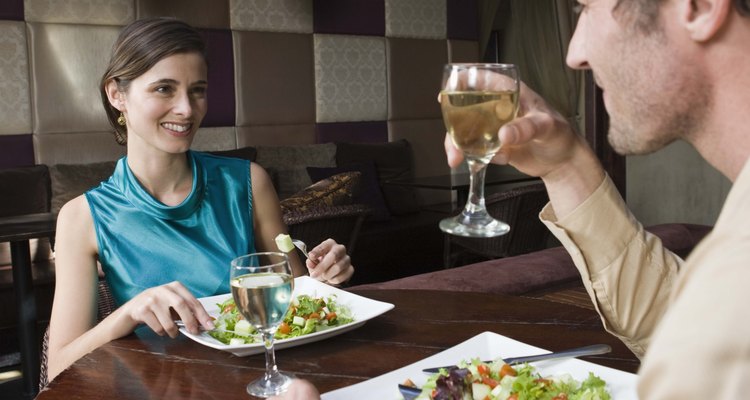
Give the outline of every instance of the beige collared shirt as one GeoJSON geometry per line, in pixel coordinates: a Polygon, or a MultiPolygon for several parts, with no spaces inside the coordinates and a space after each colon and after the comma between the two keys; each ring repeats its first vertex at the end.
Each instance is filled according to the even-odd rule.
{"type": "Polygon", "coordinates": [[[607,330],[622,340],[642,361],[639,377],[638,393],[641,399],[750,399],[750,167],[748,162],[734,184],[715,227],[684,262],[662,246],[660,239],[645,231],[629,211],[608,176],[592,195],[572,213],[558,220],[549,204],[540,215],[542,220],[570,253],[607,330]]]}

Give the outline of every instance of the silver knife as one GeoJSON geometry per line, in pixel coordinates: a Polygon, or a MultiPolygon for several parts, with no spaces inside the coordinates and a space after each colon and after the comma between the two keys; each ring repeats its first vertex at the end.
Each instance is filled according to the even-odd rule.
{"type": "MultiPolygon", "coordinates": [[[[561,358],[586,356],[604,354],[611,352],[611,346],[604,344],[597,344],[588,346],[543,354],[529,356],[513,357],[504,359],[504,362],[511,365],[516,364],[544,360],[561,358]]],[[[423,372],[430,374],[438,373],[441,368],[447,369],[456,366],[445,366],[441,367],[423,369],[423,372]]],[[[484,363],[490,363],[493,361],[481,361],[484,363]]]]}

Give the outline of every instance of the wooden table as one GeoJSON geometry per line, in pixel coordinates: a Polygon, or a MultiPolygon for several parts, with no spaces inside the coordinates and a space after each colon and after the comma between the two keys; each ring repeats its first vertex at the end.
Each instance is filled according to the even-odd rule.
{"type": "MultiPolygon", "coordinates": [[[[470,176],[468,173],[459,173],[433,176],[419,177],[408,179],[396,179],[387,181],[386,184],[414,187],[417,188],[456,191],[457,207],[463,207],[466,203],[469,194],[470,176]]],[[[501,166],[490,164],[487,168],[485,178],[485,187],[536,181],[540,181],[540,178],[527,175],[520,172],[511,167],[501,166]]]]}
{"type": "Polygon", "coordinates": [[[37,312],[36,301],[33,291],[33,282],[29,238],[54,237],[56,220],[52,213],[42,213],[0,218],[0,242],[10,242],[13,284],[18,312],[18,326],[22,373],[23,377],[22,388],[23,394],[28,397],[33,397],[37,392],[39,373],[39,335],[37,331],[37,312]]]}
{"type": "MultiPolygon", "coordinates": [[[[588,361],[635,373],[639,365],[638,360],[619,340],[605,332],[596,313],[588,309],[540,299],[476,293],[400,290],[352,290],[360,295],[395,304],[394,309],[353,331],[318,342],[277,351],[277,361],[281,369],[313,382],[322,393],[366,380],[430,356],[485,331],[492,331],[549,350],[558,350],[597,343],[606,343],[612,346],[613,352],[604,356],[585,357],[588,361]]],[[[54,380],[37,398],[41,400],[58,399],[248,399],[245,389],[247,383],[263,374],[264,358],[262,354],[242,358],[200,345],[181,335],[178,339],[161,338],[146,330],[141,330],[138,334],[117,340],[101,347],[78,361],[54,380]]]]}

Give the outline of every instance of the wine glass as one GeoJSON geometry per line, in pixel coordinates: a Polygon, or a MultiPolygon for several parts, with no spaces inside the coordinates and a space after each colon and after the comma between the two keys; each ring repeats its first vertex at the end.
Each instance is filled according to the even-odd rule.
{"type": "Polygon", "coordinates": [[[247,392],[251,395],[264,398],[283,393],[292,381],[293,375],[279,372],[275,361],[274,344],[274,335],[288,310],[292,298],[293,278],[287,255],[279,252],[250,253],[232,260],[230,280],[231,291],[238,310],[246,320],[260,332],[265,346],[266,368],[264,376],[252,382],[247,385],[247,392]]]}
{"type": "Polygon", "coordinates": [[[469,237],[493,237],[505,234],[510,230],[509,225],[490,216],[485,208],[484,189],[484,181],[487,165],[502,145],[497,132],[502,126],[516,117],[518,110],[519,86],[519,76],[517,67],[512,64],[447,64],[444,68],[442,90],[440,94],[441,109],[445,125],[454,145],[463,152],[470,171],[470,188],[468,200],[462,212],[456,216],[442,220],[439,225],[442,230],[450,234],[469,237]]]}

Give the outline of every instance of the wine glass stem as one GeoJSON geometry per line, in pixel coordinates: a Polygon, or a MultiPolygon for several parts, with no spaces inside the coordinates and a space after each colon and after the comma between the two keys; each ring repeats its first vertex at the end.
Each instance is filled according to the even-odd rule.
{"type": "Polygon", "coordinates": [[[468,158],[467,161],[470,172],[470,184],[469,197],[465,207],[464,212],[472,214],[485,209],[484,184],[487,163],[473,158],[468,158]]]}
{"type": "Polygon", "coordinates": [[[274,342],[274,332],[262,331],[261,333],[264,344],[266,361],[265,378],[267,380],[278,374],[278,370],[275,359],[274,342]]]}

